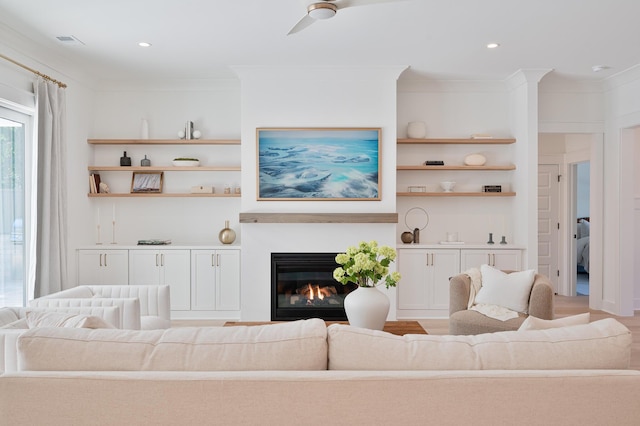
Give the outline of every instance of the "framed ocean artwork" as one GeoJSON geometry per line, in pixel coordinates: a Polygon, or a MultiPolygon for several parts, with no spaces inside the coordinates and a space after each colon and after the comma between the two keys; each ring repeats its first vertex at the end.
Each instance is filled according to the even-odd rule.
{"type": "Polygon", "coordinates": [[[352,200],[375,201],[380,200],[380,128],[257,128],[257,200],[352,200]]]}

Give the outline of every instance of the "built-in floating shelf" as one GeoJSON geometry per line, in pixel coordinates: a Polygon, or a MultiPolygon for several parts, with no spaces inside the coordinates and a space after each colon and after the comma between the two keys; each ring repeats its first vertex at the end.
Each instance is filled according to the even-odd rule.
{"type": "Polygon", "coordinates": [[[239,223],[336,223],[398,223],[398,213],[240,213],[239,218],[239,223]]]}
{"type": "Polygon", "coordinates": [[[88,193],[88,197],[95,198],[127,197],[193,197],[197,198],[208,197],[231,198],[238,198],[242,195],[238,194],[226,194],[204,193],[205,194],[197,193],[88,193]]]}
{"type": "Polygon", "coordinates": [[[463,139],[455,138],[444,138],[422,139],[400,138],[397,140],[397,144],[511,144],[516,142],[516,139],[512,138],[487,138],[483,139],[461,138],[463,139]]]}
{"type": "Polygon", "coordinates": [[[448,165],[440,166],[412,165],[401,165],[397,166],[397,171],[423,171],[434,170],[441,171],[445,170],[454,171],[508,171],[516,169],[515,165],[510,164],[508,165],[484,166],[451,165],[447,166],[448,165]]]}
{"type": "Polygon", "coordinates": [[[197,166],[193,167],[181,166],[88,166],[88,171],[115,171],[119,172],[134,171],[241,171],[241,166],[197,166]]]}
{"type": "Polygon", "coordinates": [[[90,144],[115,145],[240,145],[241,141],[233,139],[188,139],[190,140],[182,139],[89,139],[86,141],[90,144]]]}
{"type": "Polygon", "coordinates": [[[512,197],[517,194],[514,192],[398,192],[396,195],[399,197],[512,197]]]}

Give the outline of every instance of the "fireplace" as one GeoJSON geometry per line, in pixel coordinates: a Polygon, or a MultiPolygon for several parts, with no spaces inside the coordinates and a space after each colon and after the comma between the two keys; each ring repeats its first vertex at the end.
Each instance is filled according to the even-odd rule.
{"type": "Polygon", "coordinates": [[[333,270],[339,266],[335,261],[336,253],[271,253],[271,320],[275,321],[304,319],[309,318],[321,318],[327,320],[347,320],[344,308],[344,297],[356,288],[356,284],[343,285],[333,279],[333,270]]]}

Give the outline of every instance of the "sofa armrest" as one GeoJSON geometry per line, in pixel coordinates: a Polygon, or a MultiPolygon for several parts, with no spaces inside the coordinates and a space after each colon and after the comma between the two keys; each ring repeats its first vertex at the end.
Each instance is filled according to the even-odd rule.
{"type": "Polygon", "coordinates": [[[40,299],[45,298],[49,299],[54,298],[90,298],[94,296],[94,294],[88,286],[78,286],[74,287],[40,297],[40,299]]]}
{"type": "Polygon", "coordinates": [[[470,293],[471,280],[469,276],[465,274],[458,274],[450,279],[449,289],[450,293],[449,306],[449,315],[462,310],[467,310],[470,293]]]}
{"type": "Polygon", "coordinates": [[[100,297],[107,298],[138,298],[140,301],[140,312],[141,316],[156,316],[164,320],[170,320],[170,285],[128,285],[124,286],[114,285],[98,285],[96,286],[88,286],[92,292],[100,297]]]}
{"type": "Polygon", "coordinates": [[[547,320],[551,320],[554,316],[553,311],[553,304],[554,294],[552,286],[549,280],[546,276],[540,274],[536,274],[532,288],[530,297],[528,314],[535,317],[547,320]]]}

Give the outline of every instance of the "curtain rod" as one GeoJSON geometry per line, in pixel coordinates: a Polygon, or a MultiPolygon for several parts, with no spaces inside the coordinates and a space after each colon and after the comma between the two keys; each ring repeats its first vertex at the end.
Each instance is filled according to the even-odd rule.
{"type": "Polygon", "coordinates": [[[16,61],[0,53],[0,58],[4,59],[16,65],[37,75],[56,84],[61,88],[66,88],[67,86],[66,84],[38,71],[16,61]]]}

